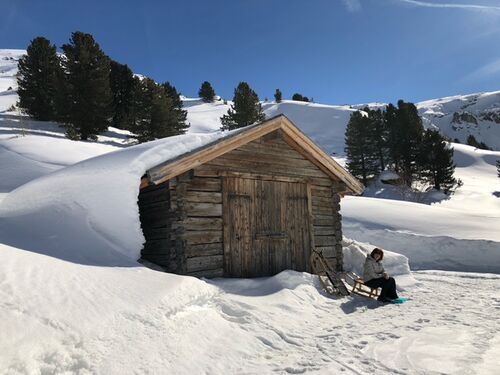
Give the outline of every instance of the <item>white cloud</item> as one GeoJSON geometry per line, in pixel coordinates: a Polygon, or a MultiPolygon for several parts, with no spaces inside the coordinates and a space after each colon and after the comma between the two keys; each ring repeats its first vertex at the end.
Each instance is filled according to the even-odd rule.
{"type": "Polygon", "coordinates": [[[484,65],[467,75],[463,80],[469,81],[473,81],[478,80],[485,79],[492,76],[500,75],[500,58],[496,60],[484,65]]]}
{"type": "Polygon", "coordinates": [[[361,5],[360,0],[342,0],[348,11],[352,12],[356,12],[361,10],[361,5]]]}
{"type": "Polygon", "coordinates": [[[455,3],[437,3],[425,1],[415,0],[397,0],[401,2],[414,5],[423,7],[438,8],[453,8],[474,10],[491,11],[496,11],[500,12],[500,6],[486,5],[471,4],[455,3]]]}

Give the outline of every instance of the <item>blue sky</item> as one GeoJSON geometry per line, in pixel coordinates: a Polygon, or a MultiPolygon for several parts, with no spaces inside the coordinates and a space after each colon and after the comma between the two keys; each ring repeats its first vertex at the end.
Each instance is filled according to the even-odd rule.
{"type": "Polygon", "coordinates": [[[500,0],[269,0],[113,1],[54,1],[2,0],[0,30],[0,48],[25,48],[33,37],[45,36],[59,47],[68,41],[71,32],[77,30],[92,33],[105,52],[114,59],[127,64],[135,71],[161,82],[169,80],[186,96],[195,96],[202,81],[209,80],[219,95],[230,99],[238,82],[247,81],[260,97],[272,99],[275,88],[280,88],[287,99],[296,91],[321,103],[338,104],[404,100],[417,101],[445,96],[483,91],[500,90],[500,0]]]}

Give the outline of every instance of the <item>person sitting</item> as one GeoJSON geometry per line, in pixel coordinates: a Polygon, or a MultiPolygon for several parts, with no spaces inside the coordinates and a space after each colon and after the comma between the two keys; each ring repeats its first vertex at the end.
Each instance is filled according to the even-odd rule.
{"type": "Polygon", "coordinates": [[[382,264],[382,260],[384,255],[383,250],[379,248],[375,248],[367,257],[364,266],[363,280],[365,285],[371,288],[377,288],[381,287],[382,289],[378,300],[382,302],[390,302],[398,297],[396,290],[396,281],[386,273],[382,264]]]}

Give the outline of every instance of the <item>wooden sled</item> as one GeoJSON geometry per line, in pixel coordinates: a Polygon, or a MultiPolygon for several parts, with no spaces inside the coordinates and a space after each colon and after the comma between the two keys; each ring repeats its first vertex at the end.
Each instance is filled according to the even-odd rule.
{"type": "Polygon", "coordinates": [[[348,285],[352,286],[351,294],[352,293],[365,297],[377,299],[380,294],[380,288],[371,288],[364,284],[364,280],[353,272],[344,272],[343,275],[345,280],[348,285]]]}
{"type": "Polygon", "coordinates": [[[324,288],[329,294],[339,296],[347,296],[350,294],[342,279],[341,278],[339,273],[335,272],[329,261],[325,258],[321,252],[314,250],[311,255],[310,261],[312,272],[318,276],[324,288]]]}

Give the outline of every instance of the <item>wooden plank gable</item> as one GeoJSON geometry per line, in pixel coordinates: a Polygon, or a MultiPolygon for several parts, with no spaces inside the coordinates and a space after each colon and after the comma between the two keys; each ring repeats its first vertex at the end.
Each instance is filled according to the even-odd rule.
{"type": "MultiPolygon", "coordinates": [[[[214,143],[180,157],[175,160],[169,161],[150,169],[147,173],[147,181],[152,184],[159,184],[187,171],[209,162],[260,138],[267,137],[266,141],[272,141],[276,136],[275,131],[279,130],[280,139],[285,142],[302,157],[314,164],[331,179],[341,181],[345,186],[345,190],[359,194],[364,190],[361,183],[324,152],[307,137],[289,120],[285,116],[281,115],[257,125],[254,125],[214,143]]],[[[268,154],[272,155],[277,151],[269,144],[268,154]]],[[[297,165],[304,161],[301,158],[297,158],[297,165]]],[[[141,181],[141,186],[145,186],[145,182],[141,181]]],[[[245,154],[239,156],[245,159],[245,154]]],[[[273,161],[279,164],[279,159],[273,161]]],[[[244,160],[250,163],[251,160],[244,160]]]]}

